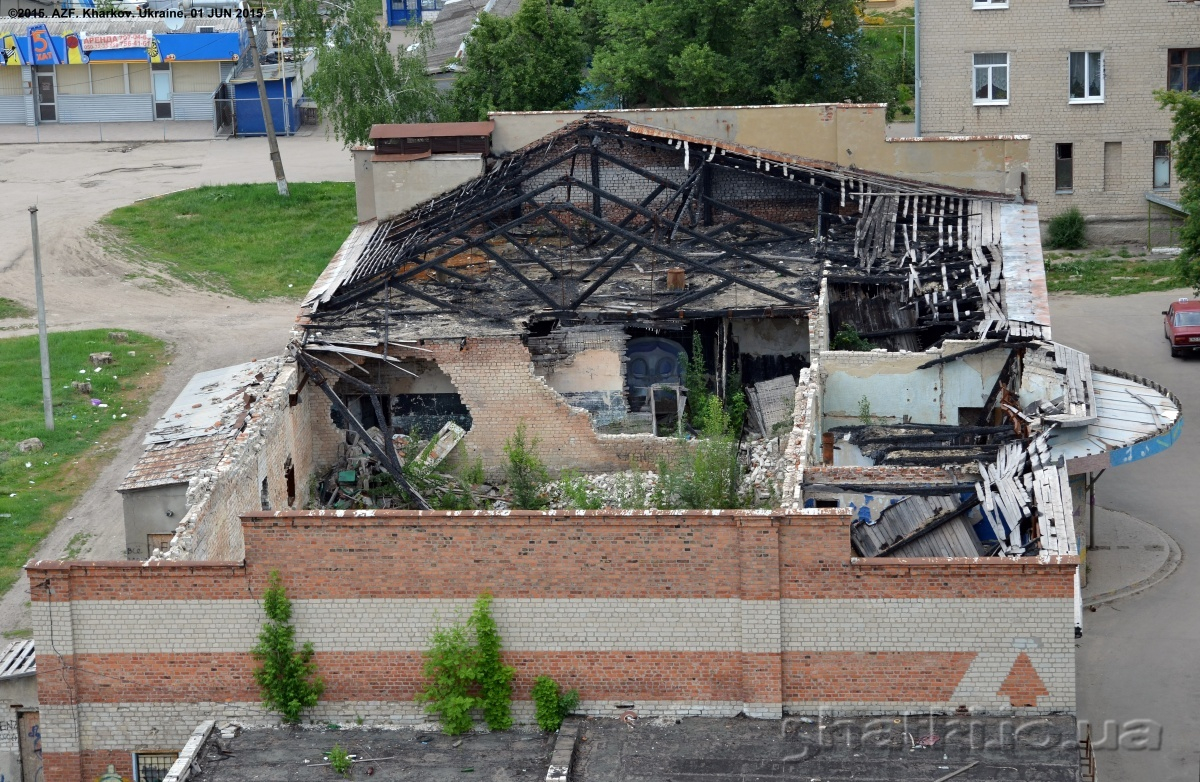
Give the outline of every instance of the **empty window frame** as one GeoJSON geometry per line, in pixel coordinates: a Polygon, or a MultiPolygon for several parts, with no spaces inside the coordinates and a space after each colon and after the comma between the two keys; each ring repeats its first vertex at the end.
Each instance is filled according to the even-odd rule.
{"type": "Polygon", "coordinates": [[[974,105],[1007,105],[1009,101],[1009,55],[1005,53],[977,53],[973,55],[974,69],[974,105]]]}
{"type": "Polygon", "coordinates": [[[1169,189],[1171,182],[1171,154],[1169,141],[1154,141],[1153,146],[1153,189],[1169,189]]]}
{"type": "Polygon", "coordinates": [[[1069,102],[1074,103],[1100,103],[1104,101],[1104,52],[1092,51],[1090,52],[1070,52],[1069,57],[1069,102]]]}
{"type": "Polygon", "coordinates": [[[1200,91],[1200,47],[1191,49],[1168,49],[1168,89],[1175,90],[1200,91]]]}
{"type": "Polygon", "coordinates": [[[1055,191],[1062,193],[1070,193],[1073,189],[1073,143],[1055,143],[1055,191]]]}
{"type": "Polygon", "coordinates": [[[977,10],[1008,8],[1009,6],[1009,0],[973,0],[973,8],[977,10]]]}

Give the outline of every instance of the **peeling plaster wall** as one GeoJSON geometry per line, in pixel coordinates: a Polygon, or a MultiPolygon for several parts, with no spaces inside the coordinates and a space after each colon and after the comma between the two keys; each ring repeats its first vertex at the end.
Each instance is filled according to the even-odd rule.
{"type": "Polygon", "coordinates": [[[544,337],[531,337],[528,341],[534,363],[534,372],[543,378],[548,386],[560,394],[570,405],[588,410],[597,426],[623,421],[628,413],[625,391],[625,345],[628,338],[623,329],[616,327],[561,328],[544,337]]]}
{"type": "Polygon", "coordinates": [[[824,382],[822,432],[834,426],[859,424],[859,403],[864,395],[870,403],[870,414],[874,422],[887,425],[905,422],[958,425],[958,408],[976,408],[984,405],[1003,367],[1009,351],[1000,349],[923,369],[916,368],[934,358],[968,349],[979,343],[947,341],[942,352],[906,353],[828,351],[821,354],[822,375],[824,382]]]}

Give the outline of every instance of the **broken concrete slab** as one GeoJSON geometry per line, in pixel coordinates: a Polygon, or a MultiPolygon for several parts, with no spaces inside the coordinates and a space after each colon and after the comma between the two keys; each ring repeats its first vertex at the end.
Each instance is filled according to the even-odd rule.
{"type": "Polygon", "coordinates": [[[427,468],[434,468],[441,464],[467,433],[462,427],[452,421],[448,421],[435,436],[430,443],[416,458],[416,463],[427,468]]]}
{"type": "Polygon", "coordinates": [[[776,427],[785,427],[790,431],[794,408],[797,384],[794,378],[788,374],[747,387],[747,396],[756,424],[764,438],[778,433],[776,427]]]}

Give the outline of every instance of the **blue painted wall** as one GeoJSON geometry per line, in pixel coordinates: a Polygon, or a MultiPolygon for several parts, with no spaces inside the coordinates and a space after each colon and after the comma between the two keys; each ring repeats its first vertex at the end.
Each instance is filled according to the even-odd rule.
{"type": "MultiPolygon", "coordinates": [[[[300,126],[299,111],[295,104],[296,98],[296,89],[295,78],[283,80],[268,80],[265,84],[276,135],[294,135],[300,126]],[[287,95],[286,106],[284,99],[284,81],[287,87],[287,95]]],[[[244,136],[264,136],[266,131],[256,82],[232,84],[236,101],[237,135],[244,136]]]]}

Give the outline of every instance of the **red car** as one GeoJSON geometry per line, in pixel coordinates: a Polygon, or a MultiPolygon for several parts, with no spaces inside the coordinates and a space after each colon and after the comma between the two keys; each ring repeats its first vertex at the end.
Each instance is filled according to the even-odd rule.
{"type": "Polygon", "coordinates": [[[1183,298],[1171,304],[1168,310],[1163,311],[1164,318],[1164,334],[1169,343],[1172,357],[1180,357],[1186,350],[1200,350],[1200,302],[1183,298]]]}

